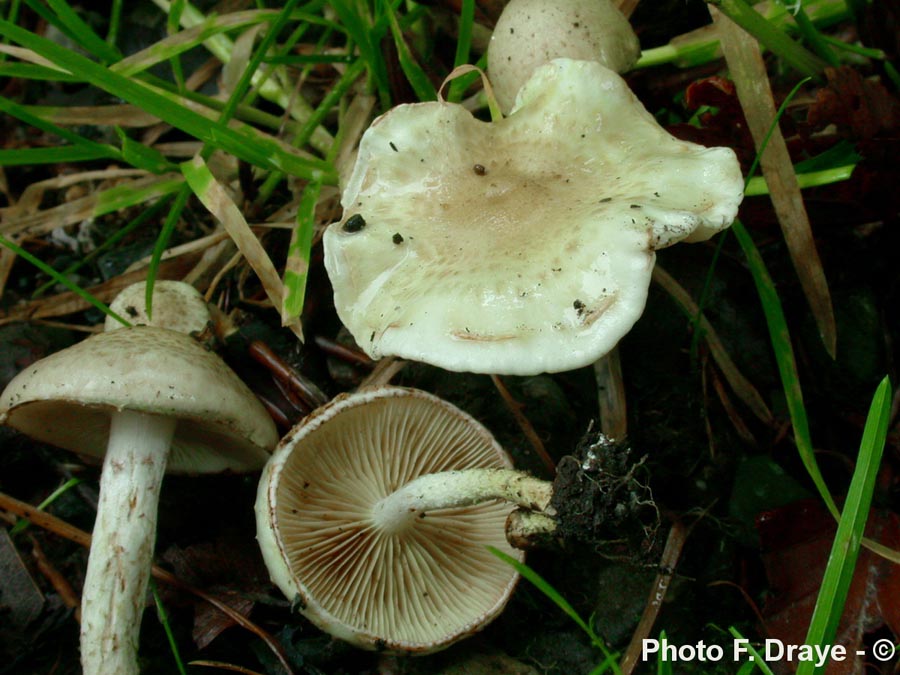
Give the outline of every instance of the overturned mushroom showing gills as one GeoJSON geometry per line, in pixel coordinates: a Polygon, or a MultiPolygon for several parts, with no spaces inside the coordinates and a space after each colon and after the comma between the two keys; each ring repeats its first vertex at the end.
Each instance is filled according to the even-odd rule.
{"type": "Polygon", "coordinates": [[[505,522],[514,506],[497,498],[515,490],[528,502],[550,500],[544,484],[509,470],[510,460],[486,429],[468,415],[433,395],[410,389],[387,387],[341,396],[309,416],[284,438],[263,472],[256,504],[258,540],[273,581],[313,623],[328,633],[366,649],[424,653],[440,649],[485,627],[504,607],[518,578],[514,570],[487,551],[491,545],[521,560],[523,554],[510,548],[505,539],[505,522]],[[414,494],[401,488],[412,480],[440,472],[463,473],[473,469],[495,486],[460,500],[460,485],[428,486],[428,498],[444,497],[436,508],[421,509],[423,493],[414,494]]]}
{"type": "Polygon", "coordinates": [[[595,61],[618,73],[626,72],[636,63],[640,55],[639,41],[629,22],[611,0],[510,0],[499,17],[488,48],[488,74],[502,112],[508,113],[515,103],[516,94],[538,67],[557,58],[565,58],[595,61]]]}
{"type": "Polygon", "coordinates": [[[461,106],[443,102],[401,105],[375,120],[361,140],[357,162],[342,197],[344,220],[329,227],[324,235],[325,263],[334,288],[337,313],[360,345],[373,359],[391,355],[427,362],[450,370],[524,375],[562,371],[589,365],[608,352],[639,318],[645,305],[656,250],[680,241],[703,241],[732,223],[744,192],[737,158],[729,148],[708,148],[675,139],[659,126],[617,74],[595,62],[557,59],[539,68],[521,90],[511,116],[489,123],[479,121],[461,106]]]}
{"type": "Polygon", "coordinates": [[[83,454],[105,458],[100,485],[100,497],[82,598],[81,633],[82,664],[85,675],[130,675],[138,673],[137,654],[140,622],[145,603],[155,536],[158,498],[163,474],[167,470],[188,474],[256,470],[264,464],[277,440],[275,427],[262,405],[226,364],[187,335],[156,327],[142,326],[98,334],[31,365],[11,381],[0,397],[0,421],[36,439],[83,454]]]}

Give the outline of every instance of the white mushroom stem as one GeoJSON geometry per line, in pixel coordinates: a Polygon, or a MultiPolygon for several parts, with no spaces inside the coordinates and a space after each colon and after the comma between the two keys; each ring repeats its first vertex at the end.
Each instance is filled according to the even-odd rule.
{"type": "Polygon", "coordinates": [[[377,527],[389,533],[399,532],[410,527],[417,518],[425,517],[428,512],[440,509],[467,506],[483,502],[500,499],[530,510],[543,512],[548,508],[552,492],[552,484],[524,473],[508,469],[467,469],[428,474],[417,478],[401,487],[377,503],[373,509],[373,521],[377,527]]]}
{"type": "Polygon", "coordinates": [[[176,424],[176,419],[124,410],[113,414],[107,450],[100,482],[100,495],[82,598],[81,619],[81,660],[85,675],[136,675],[139,671],[137,657],[141,617],[144,609],[154,547],[159,493],[176,424]]]}

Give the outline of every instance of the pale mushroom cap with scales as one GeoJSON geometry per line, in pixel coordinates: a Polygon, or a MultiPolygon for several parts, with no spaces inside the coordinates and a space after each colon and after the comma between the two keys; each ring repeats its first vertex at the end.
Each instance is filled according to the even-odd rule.
{"type": "Polygon", "coordinates": [[[518,579],[515,571],[488,551],[489,544],[520,560],[523,554],[510,548],[505,538],[505,521],[514,506],[499,502],[431,511],[403,532],[386,532],[376,527],[372,519],[374,506],[390,493],[420,475],[454,469],[510,466],[509,458],[486,429],[468,415],[431,394],[411,389],[387,387],[341,396],[306,418],[284,439],[263,472],[256,505],[259,543],[273,580],[312,622],[332,635],[367,649],[425,653],[438,650],[481,629],[503,609],[518,579]]]}
{"type": "Polygon", "coordinates": [[[343,194],[344,218],[324,232],[325,263],[333,285],[336,311],[362,348],[374,359],[392,355],[425,362],[450,370],[524,375],[568,370],[591,364],[611,350],[641,315],[646,301],[656,250],[682,240],[704,240],[732,223],[743,195],[743,180],[736,156],[729,148],[708,148],[676,139],[659,126],[617,74],[595,62],[558,59],[538,69],[520,92],[511,116],[489,123],[477,120],[460,105],[438,102],[401,105],[374,121],[361,140],[357,162],[343,194]]]}
{"type": "Polygon", "coordinates": [[[186,474],[258,470],[265,462],[279,437],[273,422],[253,393],[222,360],[185,334],[148,325],[98,334],[31,365],[14,378],[0,396],[0,421],[38,440],[86,455],[102,456],[107,445],[110,411],[126,409],[156,415],[177,417],[178,421],[167,466],[170,472],[186,474]]]}
{"type": "MultiPolygon", "coordinates": [[[[206,301],[198,290],[186,282],[167,280],[157,280],[153,286],[153,296],[151,310],[152,319],[147,313],[146,296],[146,282],[139,282],[129,285],[120,292],[110,305],[110,309],[127,320],[133,325],[148,325],[165,328],[188,334],[201,333],[206,329],[211,317],[206,301]]],[[[104,331],[117,330],[126,326],[112,316],[107,316],[104,325],[104,331]]]]}

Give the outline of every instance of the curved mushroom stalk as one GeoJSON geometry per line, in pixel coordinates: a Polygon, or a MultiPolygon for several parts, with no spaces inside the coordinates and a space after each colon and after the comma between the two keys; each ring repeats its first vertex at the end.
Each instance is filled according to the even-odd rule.
{"type": "Polygon", "coordinates": [[[81,655],[83,670],[87,675],[109,673],[130,675],[139,673],[137,658],[141,618],[144,610],[155,539],[159,493],[176,424],[176,419],[123,410],[112,414],[109,439],[100,484],[100,495],[82,597],[81,624],[81,655]]]}
{"type": "Polygon", "coordinates": [[[631,461],[629,448],[603,434],[589,430],[574,453],[560,458],[553,483],[510,469],[474,469],[444,471],[422,475],[404,484],[375,504],[372,518],[377,527],[386,532],[402,532],[442,510],[471,506],[501,500],[516,506],[506,519],[505,536],[512,547],[524,550],[552,546],[563,541],[577,543],[611,555],[640,556],[652,551],[659,522],[659,513],[648,486],[642,483],[635,475],[644,460],[631,461]]]}
{"type": "Polygon", "coordinates": [[[428,513],[443,509],[469,506],[493,500],[503,500],[529,511],[544,512],[549,506],[552,495],[552,484],[521,472],[509,469],[476,469],[456,470],[423,475],[407,483],[377,503],[373,509],[373,523],[386,532],[400,531],[409,527],[418,519],[427,517],[428,513]]]}

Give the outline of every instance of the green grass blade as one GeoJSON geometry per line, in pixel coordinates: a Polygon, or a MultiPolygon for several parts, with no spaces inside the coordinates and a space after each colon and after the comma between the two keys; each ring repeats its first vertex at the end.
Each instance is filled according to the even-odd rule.
{"type": "MultiPolygon", "coordinates": [[[[184,8],[184,0],[173,0],[170,6],[166,19],[166,31],[169,36],[176,35],[179,31],[179,25],[184,8]]],[[[172,73],[173,79],[179,92],[187,91],[182,64],[179,54],[173,54],[168,60],[172,73]]]]}
{"type": "Polygon", "coordinates": [[[175,170],[177,170],[177,166],[171,162],[161,153],[157,150],[132,139],[120,128],[116,127],[115,131],[121,142],[121,149],[122,159],[136,168],[140,168],[157,175],[175,170]]]}
{"type": "MultiPolygon", "coordinates": [[[[673,669],[671,663],[663,658],[661,649],[657,658],[657,666],[656,671],[657,675],[673,675],[673,669]]],[[[659,640],[661,643],[667,639],[667,634],[665,630],[661,630],[659,640]]]]}
{"type": "Polygon", "coordinates": [[[85,22],[81,18],[65,0],[44,0],[50,7],[76,40],[77,44],[105,62],[111,62],[118,61],[121,57],[120,52],[103,38],[96,34],[90,26],[85,22]]]}
{"type": "Polygon", "coordinates": [[[136,80],[126,78],[74,52],[0,19],[0,33],[55,63],[62,64],[75,75],[113,95],[123,99],[206,143],[223,150],[255,165],[272,170],[282,170],[290,174],[331,184],[337,183],[337,176],[334,168],[324,161],[289,152],[285,146],[272,137],[257,133],[234,129],[209,119],[183,106],[136,80]]]}
{"type": "MultiPolygon", "coordinates": [[[[819,171],[814,171],[796,174],[797,180],[801,189],[823,186],[848,180],[857,166],[852,164],[819,171]]],[[[764,176],[755,176],[747,182],[747,186],[744,192],[745,196],[758,196],[770,194],[764,176]]]]}
{"type": "Polygon", "coordinates": [[[812,21],[809,17],[801,4],[797,4],[796,8],[792,13],[800,35],[818,56],[826,63],[830,66],[835,67],[839,65],[839,60],[812,21]]]}
{"type": "Polygon", "coordinates": [[[504,562],[512,567],[524,578],[535,586],[570,618],[593,640],[596,636],[593,631],[566,599],[539,575],[526,565],[496,548],[489,546],[490,552],[504,562]]]}
{"type": "Polygon", "coordinates": [[[427,75],[412,54],[407,44],[394,12],[390,5],[386,3],[386,10],[400,65],[419,101],[434,101],[437,97],[437,92],[427,75]]]}
{"type": "Polygon", "coordinates": [[[605,672],[608,665],[617,675],[621,675],[621,671],[616,662],[617,655],[609,651],[605,643],[562,595],[537,573],[525,564],[494,547],[488,546],[488,550],[495,556],[515,569],[520,575],[531,583],[555,604],[581,628],[590,639],[593,645],[603,653],[605,658],[604,663],[599,666],[602,670],[592,672],[605,672]]]}
{"type": "MultiPolygon", "coordinates": [[[[475,0],[462,0],[458,25],[458,32],[456,49],[454,61],[454,68],[469,62],[474,21],[475,0]]],[[[457,78],[450,83],[447,97],[447,101],[456,103],[460,102],[466,87],[464,82],[457,78]]]]}
{"type": "Polygon", "coordinates": [[[235,86],[220,116],[220,122],[226,122],[233,117],[236,109],[251,86],[253,78],[267,53],[275,43],[281,31],[288,22],[291,12],[299,0],[288,0],[271,25],[254,51],[238,82],[235,86]]]}
{"type": "Polygon", "coordinates": [[[838,510],[818,467],[816,461],[794,353],[784,312],[773,281],[758,250],[749,234],[740,221],[736,220],[731,227],[744,253],[762,305],[792,425],[795,443],[802,462],[830,512],[838,518],[838,510]]]}
{"type": "Polygon", "coordinates": [[[123,0],[112,0],[110,10],[109,26],[105,40],[109,45],[115,45],[118,38],[121,20],[123,0]]]}
{"type": "MultiPolygon", "coordinates": [[[[294,119],[304,122],[309,112],[309,106],[304,97],[296,97],[293,92],[287,90],[272,78],[264,79],[261,73],[254,77],[254,84],[258,89],[260,95],[282,107],[294,119]]],[[[234,49],[234,42],[226,35],[214,35],[202,43],[204,47],[225,64],[229,63],[234,49]]],[[[187,0],[180,18],[182,27],[190,28],[204,22],[207,18],[187,0]]],[[[319,127],[311,142],[316,151],[325,152],[330,147],[332,139],[327,130],[319,127]]],[[[309,21],[309,14],[325,3],[317,1],[306,4],[303,10],[294,15],[301,21],[309,21]]],[[[168,12],[171,5],[167,0],[152,0],[154,4],[161,8],[164,12],[168,12]]]]}
{"type": "Polygon", "coordinates": [[[155,243],[149,264],[146,279],[146,291],[145,304],[148,317],[152,317],[152,308],[153,288],[162,258],[175,227],[180,219],[188,200],[192,194],[191,189],[187,181],[182,181],[168,214],[155,243]]]}
{"type": "Polygon", "coordinates": [[[133,76],[146,70],[161,62],[169,60],[184,52],[188,51],[221,34],[245,28],[268,21],[277,16],[277,12],[269,10],[253,10],[206,18],[201,23],[169,36],[140,51],[133,54],[110,66],[110,70],[127,77],[133,76]]]}
{"type": "Polygon", "coordinates": [[[158,179],[147,185],[142,184],[137,186],[126,184],[116,186],[98,193],[96,205],[92,215],[96,217],[115,212],[172,194],[183,188],[184,181],[180,176],[166,179],[158,179]]]}
{"type": "Polygon", "coordinates": [[[15,166],[23,166],[58,163],[73,163],[103,159],[120,159],[120,155],[111,148],[71,146],[62,146],[60,147],[32,148],[9,150],[0,150],[0,166],[10,167],[15,166]]]}
{"type": "Polygon", "coordinates": [[[69,73],[53,68],[41,65],[21,62],[16,62],[12,63],[0,63],[0,77],[17,78],[28,80],[59,82],[78,82],[78,79],[69,73]]]}
{"type": "MultiPolygon", "coordinates": [[[[301,146],[307,143],[320,124],[357,80],[366,71],[366,65],[361,59],[357,59],[343,73],[337,83],[333,85],[304,125],[298,130],[296,135],[292,140],[292,145],[301,146]]],[[[279,172],[272,172],[260,188],[258,203],[266,201],[284,176],[279,172]]],[[[334,143],[325,160],[333,163],[335,154],[340,145],[334,143]]]]}
{"type": "Polygon", "coordinates": [[[158,619],[164,630],[179,675],[187,675],[186,668],[180,655],[180,651],[169,621],[167,612],[158,591],[155,581],[151,578],[149,586],[153,597],[158,619]]]}
{"type": "Polygon", "coordinates": [[[744,0],[706,0],[712,5],[753,36],[763,45],[804,76],[818,78],[827,64],[819,58],[794,41],[784,32],[766,19],[744,0]]]}
{"type": "MultiPolygon", "coordinates": [[[[44,510],[63,494],[76,485],[82,482],[81,479],[73,477],[64,482],[61,486],[56,489],[45,499],[39,504],[35,508],[40,511],[44,510]]],[[[9,531],[10,538],[14,536],[27,529],[31,524],[29,520],[22,518],[17,521],[9,531]]]]}
{"type": "Polygon", "coordinates": [[[77,295],[92,306],[126,326],[132,325],[125,318],[119,315],[98,299],[67,278],[61,275],[55,270],[4,236],[0,234],[0,244],[10,250],[16,255],[34,266],[77,295]]]}
{"type": "MultiPolygon", "coordinates": [[[[764,658],[748,640],[745,643],[746,650],[753,656],[752,661],[748,662],[750,668],[746,672],[751,672],[757,667],[765,675],[774,675],[764,658]]],[[[730,627],[729,631],[734,638],[742,640],[746,640],[742,634],[734,627],[730,627]]],[[[745,671],[743,666],[739,672],[744,673],[745,671]]]]}
{"type": "Polygon", "coordinates": [[[78,15],[64,0],[46,0],[46,4],[37,0],[26,0],[26,4],[39,15],[66,35],[74,42],[102,61],[109,63],[119,60],[121,56],[117,49],[98,36],[78,15]]]}
{"type": "MultiPolygon", "coordinates": [[[[54,135],[80,149],[85,152],[95,152],[97,157],[119,158],[119,151],[110,145],[97,143],[87,139],[63,127],[54,124],[45,120],[39,116],[32,113],[26,108],[4,97],[0,97],[0,111],[8,114],[46,133],[54,135]]],[[[32,150],[53,150],[53,148],[36,148],[32,150]]],[[[12,153],[24,152],[19,150],[5,152],[12,153]]]]}
{"type": "Polygon", "coordinates": [[[288,251],[284,275],[284,297],[281,310],[283,323],[289,323],[300,316],[303,310],[311,249],[315,230],[315,208],[320,194],[321,184],[313,182],[307,185],[303,193],[298,207],[296,227],[293,232],[288,251]]]}
{"type": "Polygon", "coordinates": [[[379,44],[383,34],[383,30],[378,30],[356,11],[355,4],[347,0],[332,0],[331,5],[344,29],[359,51],[360,56],[366,65],[374,88],[377,93],[382,107],[386,110],[390,105],[390,93],[386,66],[379,49],[379,44]]]}
{"type": "MultiPolygon", "coordinates": [[[[826,646],[833,645],[853,575],[868,515],[889,426],[891,405],[891,387],[887,376],[878,386],[870,406],[853,475],[822,582],[806,639],[806,644],[826,646]]],[[[819,667],[812,661],[801,662],[797,670],[797,675],[810,675],[823,672],[825,666],[819,667]]]]}

